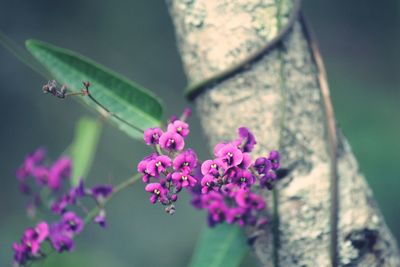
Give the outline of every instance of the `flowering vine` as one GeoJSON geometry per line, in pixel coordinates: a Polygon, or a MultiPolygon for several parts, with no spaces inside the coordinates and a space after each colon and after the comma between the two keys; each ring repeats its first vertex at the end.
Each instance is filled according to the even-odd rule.
{"type": "Polygon", "coordinates": [[[27,207],[27,212],[30,217],[37,217],[37,208],[48,209],[54,214],[58,215],[59,219],[53,222],[41,221],[34,226],[25,230],[19,242],[13,243],[14,259],[16,266],[25,265],[36,260],[44,258],[47,252],[44,251],[45,243],[49,244],[51,248],[58,252],[68,251],[72,251],[74,247],[74,243],[73,238],[83,230],[85,222],[77,211],[80,209],[81,213],[87,213],[87,209],[81,203],[81,198],[90,198],[94,200],[97,208],[92,216],[86,217],[103,227],[107,226],[106,225],[104,205],[106,200],[113,192],[113,187],[110,185],[98,185],[91,188],[86,188],[82,179],[77,186],[65,191],[65,186],[63,182],[71,180],[72,161],[67,157],[61,157],[51,165],[44,165],[45,155],[45,151],[40,148],[27,156],[23,164],[17,171],[16,175],[19,182],[20,191],[24,194],[31,196],[30,202],[27,207]]]}
{"type": "Polygon", "coordinates": [[[155,150],[138,163],[137,169],[142,175],[142,181],[147,184],[145,190],[150,193],[150,202],[154,204],[158,202],[162,205],[166,206],[165,210],[171,214],[175,212],[175,206],[173,205],[182,189],[186,188],[193,194],[192,204],[197,208],[207,210],[209,226],[213,226],[219,223],[226,222],[230,224],[236,223],[241,226],[250,225],[261,225],[266,223],[267,219],[259,216],[261,211],[265,209],[265,201],[261,196],[254,192],[254,187],[271,189],[277,178],[276,172],[280,167],[279,161],[280,157],[278,151],[271,151],[267,157],[259,157],[253,162],[250,154],[256,144],[255,136],[245,127],[238,128],[238,138],[230,142],[223,142],[216,145],[214,149],[214,159],[209,159],[200,164],[196,153],[190,148],[185,150],[185,139],[190,132],[189,125],[184,121],[191,112],[185,111],[181,119],[171,118],[166,130],[159,128],[149,128],[144,133],[144,141],[155,150]]]}
{"type": "Polygon", "coordinates": [[[275,171],[279,168],[279,153],[276,151],[271,151],[268,157],[259,157],[253,163],[250,155],[256,142],[254,135],[245,127],[238,128],[238,138],[230,142],[222,143],[217,144],[214,149],[214,154],[215,158],[204,161],[201,167],[200,184],[192,190],[193,196],[192,204],[197,208],[207,210],[208,214],[208,222],[211,227],[219,223],[226,222],[230,224],[236,223],[242,227],[246,225],[256,225],[261,226],[267,222],[267,218],[260,216],[266,205],[263,197],[254,191],[254,187],[271,189],[277,178],[275,171]]]}
{"type": "MultiPolygon", "coordinates": [[[[221,223],[236,224],[242,227],[249,225],[263,226],[268,222],[264,212],[266,205],[265,200],[260,194],[263,189],[271,190],[277,180],[277,172],[280,166],[280,156],[278,151],[271,151],[267,156],[254,159],[251,154],[257,143],[254,134],[246,127],[239,127],[237,139],[218,143],[214,148],[213,158],[200,162],[195,151],[185,145],[191,129],[186,121],[191,114],[191,109],[186,109],[180,118],[172,116],[165,128],[158,127],[146,129],[143,134],[144,142],[153,150],[137,164],[137,174],[115,186],[104,184],[87,188],[82,178],[76,186],[69,187],[73,165],[70,159],[64,156],[59,158],[52,164],[45,164],[46,152],[41,148],[28,155],[16,173],[20,191],[29,197],[27,211],[30,217],[37,217],[38,210],[48,209],[50,213],[55,214],[58,219],[51,221],[41,220],[35,225],[26,229],[19,241],[13,244],[15,266],[24,266],[44,258],[52,251],[62,252],[74,250],[74,237],[81,232],[90,221],[106,228],[106,204],[116,194],[141,179],[145,185],[144,190],[150,194],[149,199],[152,204],[160,203],[168,214],[175,214],[175,204],[179,195],[184,189],[192,195],[192,203],[195,208],[206,210],[208,215],[208,224],[212,227],[221,223]],[[93,199],[94,205],[91,211],[82,204],[82,198],[93,199]]],[[[88,96],[107,111],[89,92],[90,82],[84,82],[84,88],[79,92],[67,92],[66,85],[59,89],[53,80],[43,86],[43,91],[59,98],[75,95],[88,96]]]]}

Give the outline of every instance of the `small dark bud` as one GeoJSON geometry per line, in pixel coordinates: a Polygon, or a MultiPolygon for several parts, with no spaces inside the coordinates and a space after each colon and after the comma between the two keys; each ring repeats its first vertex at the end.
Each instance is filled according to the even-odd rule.
{"type": "Polygon", "coordinates": [[[182,190],[182,186],[179,184],[178,183],[175,187],[175,193],[178,193],[182,190]]]}
{"type": "Polygon", "coordinates": [[[169,122],[170,123],[172,123],[178,119],[176,115],[174,115],[170,117],[169,122]]]}
{"type": "Polygon", "coordinates": [[[173,194],[172,196],[171,194],[171,201],[174,202],[176,201],[178,197],[177,194],[173,194]]]}
{"type": "Polygon", "coordinates": [[[161,186],[165,187],[166,183],[165,179],[160,179],[160,182],[161,186]]]}
{"type": "Polygon", "coordinates": [[[183,114],[185,117],[186,118],[190,117],[192,113],[192,110],[189,108],[185,108],[183,114]]]}
{"type": "Polygon", "coordinates": [[[89,81],[84,81],[83,84],[86,89],[88,89],[90,86],[91,85],[89,81]]]}

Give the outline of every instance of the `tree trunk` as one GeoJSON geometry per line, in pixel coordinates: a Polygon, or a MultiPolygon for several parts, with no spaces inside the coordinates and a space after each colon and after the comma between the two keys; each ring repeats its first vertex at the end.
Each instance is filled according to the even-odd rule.
{"type": "MultiPolygon", "coordinates": [[[[233,75],[210,86],[195,98],[196,108],[211,148],[219,141],[235,138],[237,127],[247,126],[257,137],[256,156],[265,155],[272,149],[279,149],[282,156],[282,166],[290,170],[289,175],[279,182],[273,196],[270,192],[264,193],[273,222],[256,240],[253,247],[257,257],[263,266],[367,266],[400,266],[399,255],[397,245],[373,199],[372,194],[358,168],[357,162],[345,138],[336,131],[332,115],[330,111],[330,101],[321,67],[310,46],[304,29],[298,17],[280,44],[269,50],[261,57],[233,75]]],[[[176,35],[184,67],[190,84],[205,80],[245,59],[271,41],[290,20],[293,9],[293,0],[219,0],[169,0],[168,5],[176,30],[176,35]]],[[[254,229],[248,229],[248,234],[252,237],[254,229]]]]}

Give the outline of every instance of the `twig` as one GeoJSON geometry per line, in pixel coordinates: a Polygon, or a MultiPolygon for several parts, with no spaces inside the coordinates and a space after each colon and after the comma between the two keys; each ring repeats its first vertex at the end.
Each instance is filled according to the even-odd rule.
{"type": "Polygon", "coordinates": [[[331,100],[329,86],[327,82],[327,77],[325,67],[316,41],[313,34],[308,25],[303,15],[300,13],[300,20],[305,37],[309,45],[310,51],[317,68],[318,74],[318,81],[324,104],[325,110],[327,131],[329,142],[331,177],[330,185],[331,193],[330,223],[331,229],[331,243],[330,245],[332,266],[338,266],[339,262],[338,255],[338,216],[339,212],[338,181],[339,180],[337,166],[337,148],[338,144],[335,117],[331,100]]]}

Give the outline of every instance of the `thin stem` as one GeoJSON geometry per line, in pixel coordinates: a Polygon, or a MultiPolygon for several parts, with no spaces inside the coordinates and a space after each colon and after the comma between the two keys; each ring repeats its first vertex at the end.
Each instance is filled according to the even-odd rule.
{"type": "Polygon", "coordinates": [[[339,183],[337,151],[338,149],[338,143],[335,117],[332,102],[330,96],[330,92],[325,68],[319,49],[312,32],[309,27],[303,15],[300,12],[300,20],[304,34],[309,46],[311,54],[318,71],[318,81],[325,109],[326,125],[326,131],[329,143],[328,149],[330,158],[330,195],[331,199],[330,214],[330,249],[331,263],[333,267],[339,266],[338,237],[338,231],[339,197],[339,183]]]}
{"type": "Polygon", "coordinates": [[[162,152],[159,144],[156,144],[155,147],[156,151],[159,155],[163,155],[163,153],[162,152]]]}
{"type": "Polygon", "coordinates": [[[97,206],[89,211],[84,221],[85,225],[89,223],[93,220],[100,210],[100,209],[105,207],[108,202],[117,194],[132,185],[137,181],[140,179],[141,175],[139,172],[128,179],[122,182],[114,187],[113,191],[108,198],[105,199],[101,206],[97,206]]]}
{"type": "Polygon", "coordinates": [[[94,103],[100,107],[105,111],[111,116],[122,122],[136,130],[142,133],[144,133],[144,131],[136,126],[125,120],[120,117],[114,113],[113,113],[96,99],[91,95],[93,94],[88,93],[88,95],[89,99],[93,101],[94,103]]]}
{"type": "MultiPolygon", "coordinates": [[[[114,196],[130,186],[140,179],[141,175],[139,172],[128,179],[115,186],[113,191],[108,198],[105,199],[101,206],[98,205],[89,211],[86,216],[84,222],[85,225],[89,224],[95,217],[100,211],[100,210],[106,206],[106,205],[114,196]]],[[[51,254],[55,252],[55,248],[51,247],[49,252],[48,252],[46,257],[42,258],[44,260],[51,254]]],[[[28,266],[30,267],[36,263],[36,261],[31,261],[28,266]]]]}
{"type": "Polygon", "coordinates": [[[85,95],[81,92],[71,92],[73,93],[69,93],[65,94],[65,97],[67,97],[79,95],[83,96],[85,95]]]}

